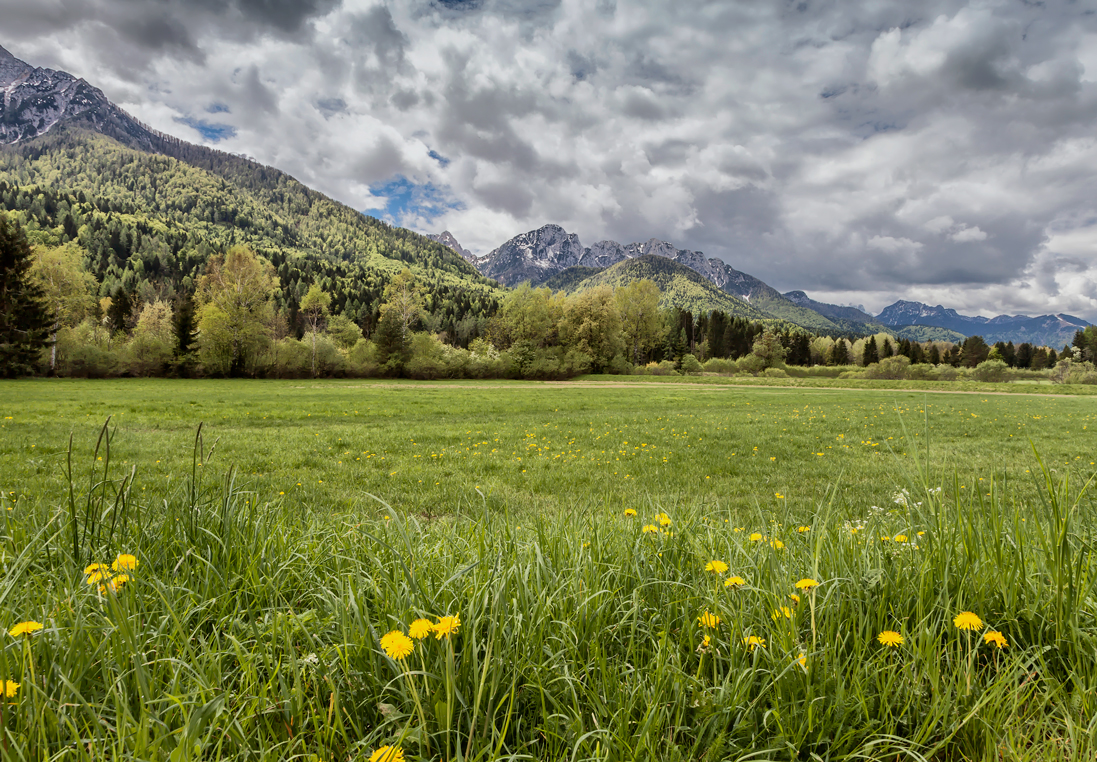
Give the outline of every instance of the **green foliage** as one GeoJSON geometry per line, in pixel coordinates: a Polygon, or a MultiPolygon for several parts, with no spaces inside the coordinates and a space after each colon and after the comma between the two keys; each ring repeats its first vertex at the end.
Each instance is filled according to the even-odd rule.
{"type": "Polygon", "coordinates": [[[294,312],[311,284],[320,284],[332,297],[331,309],[372,330],[386,285],[404,266],[412,269],[430,294],[426,307],[441,329],[455,332],[467,318],[486,318],[494,311],[499,288],[449,248],[407,230],[393,227],[326,198],[279,171],[236,156],[174,141],[165,141],[158,155],[128,148],[107,137],[72,126],[54,129],[44,137],[0,149],[0,210],[9,209],[26,225],[33,243],[54,246],[73,240],[85,251],[85,266],[98,282],[99,296],[112,296],[118,287],[143,302],[192,293],[210,257],[245,244],[275,265],[278,281],[273,306],[294,312]]]}
{"type": "Polygon", "coordinates": [[[197,294],[198,310],[199,351],[202,362],[209,372],[216,375],[254,374],[261,349],[266,346],[274,314],[271,303],[274,279],[273,267],[245,247],[237,245],[225,255],[212,258],[206,272],[199,281],[197,294]]]}

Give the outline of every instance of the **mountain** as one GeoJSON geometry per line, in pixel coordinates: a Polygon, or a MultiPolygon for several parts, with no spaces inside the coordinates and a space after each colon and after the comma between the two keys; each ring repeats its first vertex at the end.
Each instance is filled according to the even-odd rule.
{"type": "Polygon", "coordinates": [[[1025,342],[1057,348],[1070,343],[1075,333],[1089,325],[1087,320],[1065,314],[1045,315],[1034,317],[1022,315],[1000,315],[993,318],[960,315],[956,310],[938,305],[934,307],[923,303],[899,300],[887,307],[877,316],[877,320],[886,325],[923,325],[944,327],[967,336],[980,335],[990,344],[999,341],[1019,343],[1025,342]]]}
{"type": "Polygon", "coordinates": [[[784,293],[784,297],[795,304],[815,311],[832,320],[840,320],[862,324],[879,324],[874,318],[863,310],[853,307],[835,305],[819,302],[810,298],[805,292],[797,290],[784,293]]]}
{"type": "Polygon", "coordinates": [[[699,274],[723,291],[748,303],[762,315],[787,321],[819,333],[837,333],[858,332],[859,328],[846,326],[827,318],[811,309],[797,305],[757,278],[736,270],[719,259],[706,257],[699,251],[681,250],[666,242],[656,239],[624,245],[608,240],[599,242],[588,248],[582,245],[577,235],[568,233],[560,226],[551,224],[515,237],[474,263],[483,274],[511,286],[527,280],[534,286],[549,282],[555,276],[576,267],[607,268],[627,260],[645,257],[660,257],[684,266],[699,274]]]}
{"type": "Polygon", "coordinates": [[[440,234],[428,234],[426,237],[447,247],[459,254],[462,258],[471,263],[475,264],[477,257],[462,247],[453,235],[447,230],[440,234]]]}
{"type": "Polygon", "coordinates": [[[500,291],[455,251],[428,238],[366,216],[307,187],[285,173],[252,160],[185,142],[147,127],[111,103],[101,91],[67,73],[31,67],[0,48],[0,85],[4,93],[0,128],[0,206],[23,223],[34,242],[55,246],[75,239],[86,252],[85,265],[98,281],[100,297],[113,295],[118,288],[139,301],[190,294],[210,257],[236,244],[246,244],[271,261],[279,277],[276,302],[293,316],[298,301],[314,281],[333,294],[332,308],[367,326],[375,319],[385,285],[401,269],[408,266],[430,290],[431,329],[459,331],[462,321],[483,319],[494,311],[500,291]]]}
{"type": "Polygon", "coordinates": [[[692,268],[668,258],[655,255],[645,255],[635,258],[625,259],[610,267],[595,271],[593,275],[577,283],[570,291],[577,293],[602,285],[617,287],[625,286],[634,281],[646,279],[654,282],[661,291],[660,306],[664,308],[677,307],[694,313],[720,310],[730,315],[772,322],[773,316],[740,298],[719,289],[709,280],[692,268]]]}

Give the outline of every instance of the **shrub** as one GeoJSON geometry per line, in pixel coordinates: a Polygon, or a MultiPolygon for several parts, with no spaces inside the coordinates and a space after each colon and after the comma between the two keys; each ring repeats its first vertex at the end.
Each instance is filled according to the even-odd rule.
{"type": "Polygon", "coordinates": [[[700,362],[698,360],[694,354],[686,354],[682,359],[682,364],[681,369],[683,373],[690,375],[700,374],[704,369],[700,362]]]}
{"type": "Polygon", "coordinates": [[[1007,380],[1008,376],[1008,366],[1003,360],[997,359],[988,359],[978,364],[972,371],[972,377],[976,380],[986,382],[1001,382],[1007,380]]]}
{"type": "Polygon", "coordinates": [[[900,380],[908,378],[908,370],[910,366],[910,359],[901,355],[886,358],[865,368],[862,377],[869,379],[900,380]]]}
{"type": "Polygon", "coordinates": [[[703,367],[705,372],[731,376],[737,373],[739,369],[737,363],[732,360],[724,358],[712,358],[705,362],[703,367]]]}

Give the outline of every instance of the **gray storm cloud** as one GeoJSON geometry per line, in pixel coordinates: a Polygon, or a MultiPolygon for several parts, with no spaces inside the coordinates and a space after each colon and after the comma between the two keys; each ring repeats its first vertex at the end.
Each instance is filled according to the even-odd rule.
{"type": "Polygon", "coordinates": [[[373,0],[38,0],[0,0],[0,43],[25,60],[82,75],[147,122],[200,143],[207,138],[180,122],[224,125],[218,147],[255,156],[360,209],[429,233],[447,228],[473,252],[484,253],[516,234],[555,221],[588,243],[608,238],[626,242],[657,237],[716,256],[775,285],[876,308],[902,296],[988,313],[1065,311],[1097,318],[1097,140],[1097,18],[1077,4],[985,2],[660,3],[599,0],[420,0],[386,3],[373,0]],[[389,206],[384,189],[394,180],[429,190],[430,206],[389,206]]]}

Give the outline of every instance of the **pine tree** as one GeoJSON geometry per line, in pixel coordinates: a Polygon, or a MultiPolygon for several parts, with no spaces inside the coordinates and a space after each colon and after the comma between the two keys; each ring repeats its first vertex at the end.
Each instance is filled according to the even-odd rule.
{"type": "Polygon", "coordinates": [[[29,244],[21,228],[4,215],[0,215],[0,377],[14,377],[32,372],[41,351],[49,345],[49,336],[54,320],[46,304],[44,291],[31,280],[29,273],[33,260],[29,244]]]}
{"type": "Polygon", "coordinates": [[[873,363],[877,363],[879,359],[877,346],[874,335],[867,340],[864,346],[862,362],[862,366],[867,366],[873,363]]]}
{"type": "Polygon", "coordinates": [[[836,340],[831,352],[831,356],[829,364],[835,366],[841,366],[849,364],[849,352],[848,345],[845,339],[841,338],[836,340]]]}

